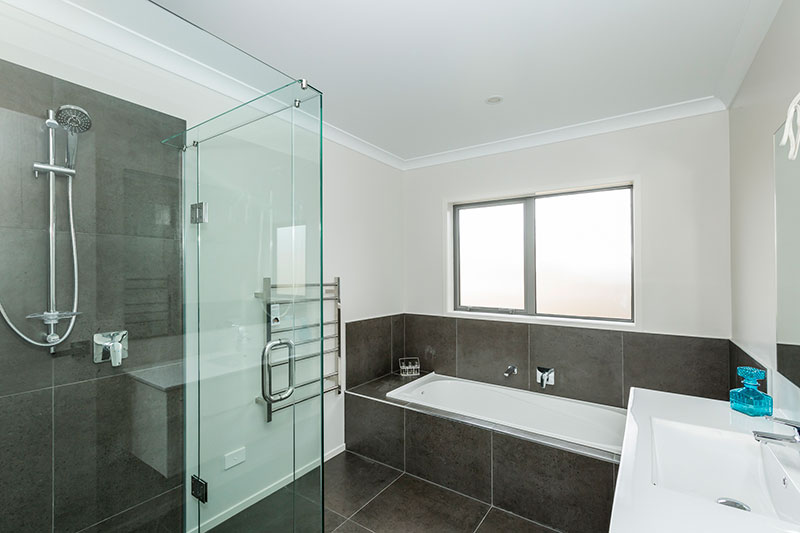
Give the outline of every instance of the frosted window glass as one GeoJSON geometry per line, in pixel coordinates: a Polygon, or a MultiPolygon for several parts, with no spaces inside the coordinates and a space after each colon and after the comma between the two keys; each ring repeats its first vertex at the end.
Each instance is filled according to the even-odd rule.
{"type": "Polygon", "coordinates": [[[545,314],[630,320],[632,316],[632,256],[631,189],[611,190],[535,198],[536,288],[536,314],[545,314]]]}
{"type": "Polygon", "coordinates": [[[458,209],[459,233],[459,255],[460,305],[470,307],[485,307],[511,309],[524,309],[524,203],[518,203],[458,209]]]}

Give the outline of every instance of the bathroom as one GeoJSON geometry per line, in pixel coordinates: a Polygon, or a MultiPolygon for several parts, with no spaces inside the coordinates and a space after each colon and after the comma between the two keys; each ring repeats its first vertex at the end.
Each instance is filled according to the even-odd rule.
{"type": "Polygon", "coordinates": [[[747,531],[800,533],[800,422],[800,232],[795,213],[800,202],[800,74],[796,30],[800,25],[800,4],[791,0],[502,0],[498,2],[190,2],[186,0],[0,0],[0,476],[8,494],[0,516],[1,532],[335,532],[593,533],[747,531]]]}

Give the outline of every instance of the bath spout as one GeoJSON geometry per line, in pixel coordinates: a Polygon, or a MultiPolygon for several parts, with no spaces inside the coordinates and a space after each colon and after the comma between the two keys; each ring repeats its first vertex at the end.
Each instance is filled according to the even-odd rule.
{"type": "Polygon", "coordinates": [[[518,373],[518,368],[514,365],[509,365],[505,372],[503,374],[505,378],[509,378],[512,375],[517,375],[518,373]]]}

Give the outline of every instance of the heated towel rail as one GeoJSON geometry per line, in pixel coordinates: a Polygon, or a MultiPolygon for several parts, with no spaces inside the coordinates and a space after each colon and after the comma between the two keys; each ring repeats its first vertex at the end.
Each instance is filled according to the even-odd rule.
{"type": "MultiPolygon", "coordinates": [[[[312,284],[273,284],[271,278],[264,278],[261,291],[254,294],[257,299],[261,300],[265,311],[265,334],[266,344],[261,355],[261,395],[255,398],[256,403],[263,406],[265,410],[265,422],[271,422],[275,412],[317,397],[317,392],[301,398],[294,395],[304,388],[313,391],[312,386],[320,384],[320,378],[316,377],[299,383],[296,382],[296,363],[317,357],[322,358],[322,393],[342,392],[339,374],[341,359],[341,287],[340,278],[336,277],[332,283],[312,284]],[[279,327],[282,319],[279,306],[296,306],[320,301],[324,302],[319,322],[279,327]],[[273,369],[288,365],[287,386],[280,391],[273,391],[273,369]],[[287,359],[277,362],[272,360],[272,351],[286,347],[288,354],[287,359]],[[297,331],[319,328],[319,335],[311,338],[297,338],[297,331]],[[334,369],[328,373],[324,372],[324,357],[334,353],[334,369]],[[319,350],[304,354],[297,355],[298,347],[315,344],[319,344],[319,350]],[[325,319],[330,306],[325,302],[333,302],[333,318],[325,319]],[[319,288],[320,296],[310,297],[304,293],[319,288]],[[293,295],[279,292],[287,290],[292,291],[303,290],[303,295],[293,295]],[[325,347],[328,341],[334,341],[334,347],[325,347]],[[335,331],[326,333],[326,329],[335,331]]],[[[295,322],[297,319],[297,308],[292,312],[295,322]]]]}

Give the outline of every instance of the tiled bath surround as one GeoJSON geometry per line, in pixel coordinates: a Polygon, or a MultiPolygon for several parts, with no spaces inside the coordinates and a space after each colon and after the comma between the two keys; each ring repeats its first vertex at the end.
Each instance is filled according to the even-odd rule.
{"type": "Polygon", "coordinates": [[[412,380],[392,374],[364,384],[347,391],[345,401],[345,438],[348,451],[393,467],[408,474],[454,491],[491,507],[510,512],[550,528],[569,533],[607,531],[610,519],[616,470],[616,464],[548,446],[498,430],[489,424],[478,425],[445,418],[417,410],[412,406],[386,398],[385,393],[412,380]]]}
{"type": "Polygon", "coordinates": [[[629,387],[636,386],[726,400],[729,389],[740,383],[734,372],[739,365],[761,366],[729,340],[480,320],[406,314],[348,323],[346,333],[348,392],[345,399],[345,442],[348,450],[498,508],[561,531],[591,532],[608,530],[617,468],[615,464],[552,447],[494,429],[435,416],[387,398],[385,394],[409,380],[387,371],[397,371],[399,357],[419,356],[423,370],[620,407],[626,406],[629,387]],[[556,367],[556,384],[543,390],[535,382],[535,366],[556,367]],[[507,379],[502,374],[509,364],[519,368],[518,374],[507,379]]]}
{"type": "Polygon", "coordinates": [[[728,339],[721,339],[557,326],[410,314],[404,314],[351,322],[346,325],[347,387],[351,388],[399,369],[397,360],[402,357],[420,357],[423,372],[435,371],[442,374],[625,408],[630,387],[634,386],[724,400],[728,398],[728,391],[739,383],[734,371],[739,365],[761,366],[728,339]],[[536,366],[555,368],[555,385],[542,389],[536,382],[536,366]],[[518,367],[518,374],[505,379],[503,373],[510,364],[518,367]]]}
{"type": "MultiPolygon", "coordinates": [[[[0,268],[0,298],[16,324],[33,337],[44,325],[24,318],[25,314],[44,311],[47,287],[47,178],[33,178],[32,164],[47,158],[47,134],[42,125],[47,111],[66,103],[81,106],[92,115],[93,128],[80,136],[73,196],[80,275],[79,312],[74,333],[54,355],[21,342],[4,323],[0,324],[0,480],[9,489],[0,518],[0,531],[182,531],[183,402],[182,371],[173,372],[178,382],[157,369],[172,371],[182,360],[180,155],[159,140],[186,127],[182,120],[0,60],[0,268]],[[130,334],[129,356],[120,368],[93,363],[90,344],[92,333],[127,329],[130,334]],[[134,373],[151,367],[141,376],[134,373]]],[[[71,306],[72,284],[65,178],[58,178],[58,299],[60,311],[71,306]]],[[[63,133],[57,140],[63,152],[63,133]]]]}

